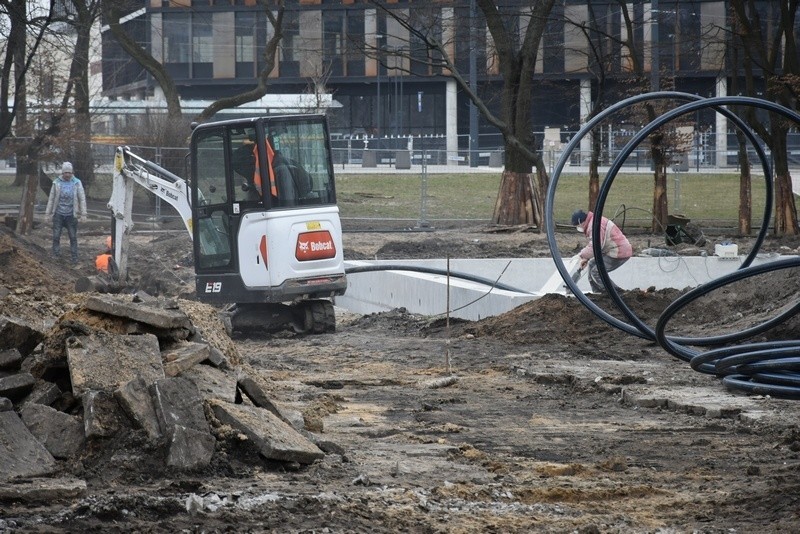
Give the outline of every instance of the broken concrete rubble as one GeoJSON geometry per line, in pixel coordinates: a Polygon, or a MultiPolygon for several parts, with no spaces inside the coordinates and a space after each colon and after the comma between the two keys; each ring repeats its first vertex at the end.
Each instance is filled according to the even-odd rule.
{"type": "Polygon", "coordinates": [[[0,370],[4,371],[21,369],[22,355],[15,347],[10,349],[0,350],[0,370]]]}
{"type": "Polygon", "coordinates": [[[12,411],[2,411],[0,415],[0,480],[10,480],[17,477],[27,477],[47,475],[54,472],[57,468],[55,460],[51,454],[31,433],[17,414],[12,411]]]}
{"type": "Polygon", "coordinates": [[[182,426],[203,432],[209,432],[210,429],[202,407],[202,399],[196,385],[190,380],[180,377],[158,379],[150,389],[159,423],[159,427],[167,438],[171,439],[176,425],[182,426]]]}
{"type": "Polygon", "coordinates": [[[87,439],[100,438],[107,438],[116,434],[126,423],[117,401],[111,392],[104,391],[87,391],[82,396],[84,432],[87,439]]]}
{"type": "Polygon", "coordinates": [[[209,402],[215,415],[222,423],[230,426],[240,431],[252,440],[262,455],[269,458],[304,464],[309,464],[324,457],[324,453],[316,446],[289,425],[267,410],[261,408],[227,403],[215,399],[209,402]]]}
{"type": "MultiPolygon", "coordinates": [[[[202,332],[174,305],[156,300],[105,295],[88,297],[86,305],[67,312],[44,338],[34,329],[25,330],[15,318],[3,319],[4,328],[13,328],[22,347],[36,342],[38,347],[25,352],[12,349],[1,350],[0,355],[0,480],[50,475],[62,467],[57,460],[67,461],[103,450],[104,443],[125,443],[128,435],[141,428],[154,450],[167,450],[159,460],[176,469],[195,470],[209,466],[219,445],[209,421],[219,424],[217,418],[250,438],[265,459],[308,464],[325,455],[313,442],[313,435],[301,435],[284,420],[261,408],[240,406],[242,389],[260,404],[282,413],[266,391],[253,380],[236,380],[244,375],[232,366],[231,348],[208,322],[202,332]],[[24,331],[31,339],[19,339],[24,331]],[[193,341],[184,340],[191,331],[193,341]]],[[[53,491],[71,493],[86,491],[80,483],[53,491]]],[[[203,312],[193,307],[195,317],[203,312]]]]}
{"type": "Polygon", "coordinates": [[[195,469],[208,465],[215,451],[216,439],[208,432],[203,432],[179,425],[175,425],[169,445],[169,451],[167,459],[167,465],[183,469],[195,469]]]}
{"type": "Polygon", "coordinates": [[[139,428],[143,429],[151,440],[156,440],[162,437],[159,423],[150,393],[148,384],[141,376],[137,376],[135,379],[131,380],[116,390],[115,395],[120,405],[127,415],[137,424],[139,428]]]}
{"type": "Polygon", "coordinates": [[[20,400],[26,396],[33,388],[37,380],[30,373],[18,373],[7,376],[0,377],[0,396],[8,398],[14,401],[20,400]]]}
{"type": "Polygon", "coordinates": [[[16,349],[24,356],[28,355],[45,337],[44,332],[38,330],[21,319],[0,316],[0,349],[4,350],[11,349],[16,349]]]}
{"type": "Polygon", "coordinates": [[[174,303],[168,304],[169,307],[159,307],[157,302],[134,302],[132,297],[97,295],[87,299],[85,305],[87,309],[119,317],[129,318],[137,322],[163,329],[185,329],[191,332],[193,329],[192,324],[188,316],[177,308],[174,303]]]}
{"type": "Polygon", "coordinates": [[[193,367],[199,363],[206,360],[210,354],[210,348],[208,344],[192,342],[184,342],[174,349],[162,352],[162,357],[164,361],[164,369],[165,375],[170,377],[177,376],[193,367]]]}
{"type": "Polygon", "coordinates": [[[139,376],[150,382],[165,377],[161,357],[158,338],[150,334],[132,336],[111,334],[103,331],[87,336],[73,336],[67,339],[67,356],[73,394],[79,396],[89,390],[99,390],[114,391],[122,384],[139,376]]]}
{"type": "Polygon", "coordinates": [[[234,374],[206,365],[198,365],[183,373],[183,376],[192,381],[197,387],[204,400],[208,400],[216,398],[231,403],[235,402],[237,390],[237,381],[234,374]]]}
{"type": "Polygon", "coordinates": [[[84,444],[84,427],[79,418],[40,404],[29,404],[21,410],[21,418],[34,437],[39,440],[52,455],[53,457],[62,459],[71,457],[81,450],[84,444]]]}

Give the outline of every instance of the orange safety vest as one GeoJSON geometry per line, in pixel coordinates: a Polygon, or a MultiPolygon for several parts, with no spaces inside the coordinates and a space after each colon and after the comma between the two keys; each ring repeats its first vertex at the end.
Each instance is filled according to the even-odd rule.
{"type": "Polygon", "coordinates": [[[269,141],[266,141],[266,145],[268,161],[268,167],[270,183],[270,189],[271,195],[277,197],[278,193],[273,165],[273,161],[275,153],[269,141]]]}
{"type": "Polygon", "coordinates": [[[107,273],[109,272],[109,267],[112,260],[112,255],[109,253],[105,253],[97,256],[96,259],[96,266],[97,270],[107,273]]]}

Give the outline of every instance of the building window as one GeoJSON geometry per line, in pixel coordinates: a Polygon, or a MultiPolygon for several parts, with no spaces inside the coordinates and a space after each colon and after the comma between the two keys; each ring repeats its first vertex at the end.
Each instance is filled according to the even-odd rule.
{"type": "Polygon", "coordinates": [[[688,3],[682,3],[678,6],[678,13],[677,26],[679,55],[678,60],[678,70],[686,72],[692,72],[700,69],[701,61],[701,53],[704,45],[703,38],[703,31],[701,27],[701,7],[698,3],[690,2],[688,3]]]}
{"type": "Polygon", "coordinates": [[[344,49],[344,19],[343,12],[339,10],[323,11],[323,58],[326,70],[333,76],[343,76],[343,64],[342,57],[344,49]]]}
{"type": "Polygon", "coordinates": [[[542,39],[543,49],[543,66],[544,72],[551,73],[564,73],[564,9],[563,5],[555,5],[552,10],[551,16],[548,18],[542,39]]]}
{"type": "Polygon", "coordinates": [[[189,76],[190,41],[190,21],[188,13],[164,13],[163,18],[164,40],[164,61],[166,69],[172,76],[180,78],[185,78],[189,76]]]}
{"type": "Polygon", "coordinates": [[[255,53],[255,32],[256,20],[255,13],[251,12],[236,12],[235,17],[235,50],[236,72],[236,77],[254,77],[255,53]]]}
{"type": "Polygon", "coordinates": [[[193,16],[192,33],[192,77],[210,78],[213,74],[213,47],[212,26],[211,19],[209,14],[196,14],[193,16]]]}
{"type": "Polygon", "coordinates": [[[280,75],[283,77],[294,77],[299,76],[300,72],[298,57],[297,53],[300,45],[299,18],[299,11],[287,11],[284,13],[283,26],[283,36],[281,44],[280,67],[280,75]]]}
{"type": "Polygon", "coordinates": [[[348,10],[346,13],[347,36],[345,42],[346,52],[345,75],[350,76],[365,76],[365,57],[363,52],[364,36],[364,10],[348,10]]]}

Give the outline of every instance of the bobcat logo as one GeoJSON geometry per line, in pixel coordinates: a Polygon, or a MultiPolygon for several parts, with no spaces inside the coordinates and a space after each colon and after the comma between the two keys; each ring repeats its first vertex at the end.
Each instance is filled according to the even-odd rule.
{"type": "Polygon", "coordinates": [[[299,234],[296,246],[295,256],[298,261],[308,261],[332,258],[336,256],[336,248],[332,237],[329,231],[325,230],[307,232],[299,234]]]}

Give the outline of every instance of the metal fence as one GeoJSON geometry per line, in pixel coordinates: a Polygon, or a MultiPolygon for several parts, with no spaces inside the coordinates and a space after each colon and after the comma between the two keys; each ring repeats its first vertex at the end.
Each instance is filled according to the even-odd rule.
{"type": "MultiPolygon", "coordinates": [[[[335,137],[331,139],[335,169],[338,175],[359,174],[407,175],[403,178],[413,202],[407,202],[390,217],[386,217],[387,205],[399,203],[396,198],[359,198],[359,202],[372,204],[367,211],[373,215],[348,216],[349,207],[345,202],[340,205],[346,223],[359,220],[351,226],[362,228],[392,226],[406,228],[442,227],[459,223],[457,218],[443,210],[441,203],[429,196],[429,174],[479,172],[499,177],[504,163],[503,148],[482,148],[474,152],[465,149],[447,150],[444,136],[375,138],[363,137],[335,137]]],[[[699,171],[736,172],[738,163],[737,150],[717,151],[714,134],[703,134],[688,150],[673,161],[670,170],[677,173],[699,171]]],[[[164,167],[179,176],[188,176],[188,149],[182,148],[130,146],[135,153],[164,167]]],[[[92,147],[97,186],[94,195],[109,193],[115,146],[95,143],[92,147]]],[[[174,216],[173,210],[142,190],[134,207],[139,216],[149,219],[174,216]]],[[[601,166],[610,164],[631,136],[630,132],[612,131],[605,136],[600,162],[601,166]]],[[[647,148],[639,148],[624,162],[623,171],[649,173],[653,165],[647,148]]],[[[542,152],[546,168],[551,172],[562,154],[562,148],[572,134],[564,132],[558,145],[548,146],[542,152]]],[[[570,155],[565,173],[586,173],[590,153],[577,150],[570,155]]],[[[789,142],[789,157],[791,165],[800,167],[800,134],[791,134],[789,142]]],[[[61,164],[50,163],[41,165],[51,177],[58,174],[61,164]]],[[[359,191],[348,191],[348,183],[337,185],[341,200],[349,194],[359,196],[359,191]]],[[[494,198],[487,200],[487,207],[479,222],[489,222],[494,198]]],[[[0,160],[0,172],[13,172],[13,160],[0,160]]],[[[752,148],[749,152],[756,172],[761,169],[752,148]]],[[[463,192],[455,182],[452,191],[444,194],[459,195],[463,192]]],[[[728,138],[728,147],[735,147],[735,137],[732,133],[728,138]]],[[[462,222],[475,224],[476,218],[465,218],[462,222]]]]}

